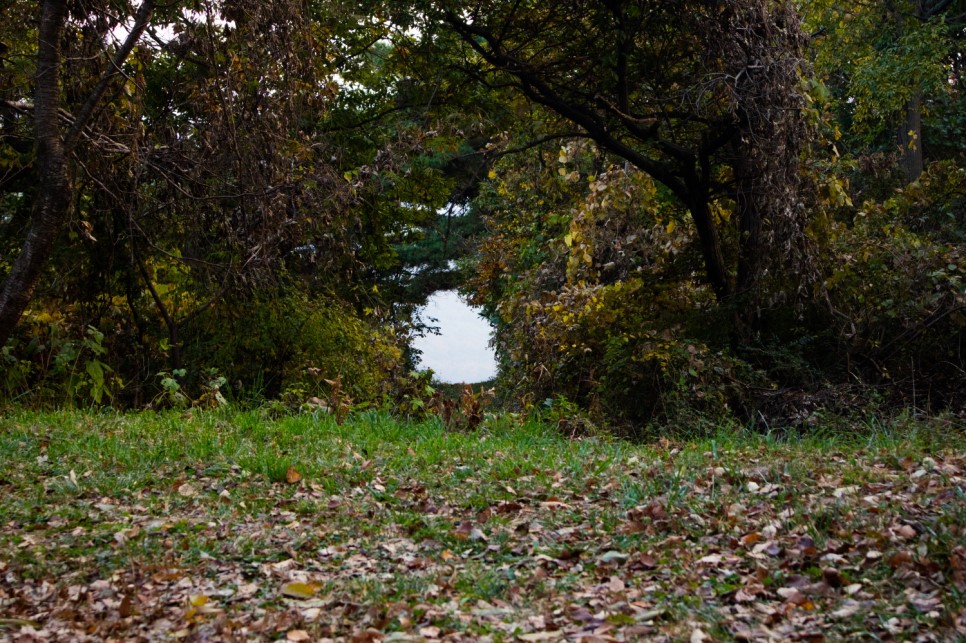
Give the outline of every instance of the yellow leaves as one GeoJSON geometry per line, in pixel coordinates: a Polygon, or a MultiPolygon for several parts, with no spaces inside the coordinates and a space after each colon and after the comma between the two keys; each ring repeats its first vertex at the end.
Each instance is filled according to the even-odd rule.
{"type": "Polygon", "coordinates": [[[311,583],[295,582],[291,582],[283,585],[280,591],[282,596],[298,600],[307,600],[313,598],[322,586],[318,583],[312,582],[311,583]]]}
{"type": "Polygon", "coordinates": [[[24,318],[26,320],[28,319],[39,324],[44,324],[48,325],[56,323],[63,319],[63,314],[59,311],[53,311],[41,310],[41,311],[31,314],[31,312],[25,313],[24,318]]]}
{"type": "Polygon", "coordinates": [[[205,595],[193,595],[189,597],[189,605],[193,607],[202,607],[206,605],[210,602],[210,598],[205,595]]]}
{"type": "Polygon", "coordinates": [[[672,234],[675,229],[676,229],[677,225],[677,223],[673,220],[672,220],[666,225],[665,229],[668,234],[672,234]]]}
{"type": "Polygon", "coordinates": [[[719,204],[712,204],[711,209],[711,214],[714,221],[719,224],[725,224],[731,221],[732,215],[732,211],[728,208],[724,207],[719,204]]]}
{"type": "Polygon", "coordinates": [[[216,614],[223,611],[209,596],[202,594],[188,595],[188,607],[184,617],[186,621],[193,622],[198,621],[205,615],[216,614]]]}

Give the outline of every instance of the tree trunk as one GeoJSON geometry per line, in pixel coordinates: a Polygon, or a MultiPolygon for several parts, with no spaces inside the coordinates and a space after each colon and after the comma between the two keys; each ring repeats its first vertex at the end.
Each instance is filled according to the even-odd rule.
{"type": "Polygon", "coordinates": [[[693,193],[689,196],[686,202],[697,230],[704,260],[707,279],[711,286],[718,301],[724,301],[731,293],[728,271],[722,248],[719,231],[712,217],[710,205],[706,196],[702,192],[697,194],[693,193]]]}
{"type": "Polygon", "coordinates": [[[60,102],[60,85],[59,81],[61,57],[60,46],[66,14],[66,0],[44,0],[39,31],[38,61],[35,94],[35,174],[38,185],[38,195],[33,208],[31,225],[21,252],[17,257],[0,291],[0,346],[5,345],[31,298],[54,243],[66,220],[71,205],[71,182],[58,120],[58,109],[60,102]]]}
{"type": "Polygon", "coordinates": [[[37,67],[34,109],[35,115],[35,178],[38,188],[38,195],[33,206],[32,219],[25,242],[0,291],[0,347],[5,345],[32,297],[55,242],[67,221],[72,201],[72,183],[67,157],[94,116],[98,106],[114,80],[120,75],[122,66],[147,26],[156,0],[144,0],[135,15],[132,29],[103,72],[98,82],[74,117],[70,129],[64,134],[59,127],[61,46],[67,13],[67,0],[43,0],[38,35],[37,67]]]}
{"type": "Polygon", "coordinates": [[[918,91],[913,99],[907,102],[904,108],[904,118],[898,133],[898,141],[900,146],[901,166],[907,183],[911,183],[917,180],[923,171],[923,161],[921,117],[921,96],[918,91]]]}
{"type": "Polygon", "coordinates": [[[736,175],[737,189],[735,198],[739,230],[735,295],[746,300],[748,305],[757,308],[761,273],[766,251],[763,242],[763,219],[760,204],[755,195],[765,196],[756,192],[755,177],[749,168],[754,151],[744,150],[744,156],[738,156],[733,169],[736,175]]]}

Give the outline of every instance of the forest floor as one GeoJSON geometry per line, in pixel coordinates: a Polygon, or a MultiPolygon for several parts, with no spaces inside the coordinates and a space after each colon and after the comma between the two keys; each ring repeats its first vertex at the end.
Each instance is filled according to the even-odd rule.
{"type": "Polygon", "coordinates": [[[734,430],[701,440],[637,445],[606,438],[567,439],[551,428],[505,416],[491,417],[473,432],[446,431],[437,420],[404,424],[377,413],[358,414],[340,426],[328,417],[297,416],[272,419],[258,412],[195,412],[187,414],[10,413],[0,421],[0,640],[156,640],[539,641],[872,639],[949,640],[966,636],[966,428],[947,421],[875,423],[821,437],[777,439],[734,430]]]}

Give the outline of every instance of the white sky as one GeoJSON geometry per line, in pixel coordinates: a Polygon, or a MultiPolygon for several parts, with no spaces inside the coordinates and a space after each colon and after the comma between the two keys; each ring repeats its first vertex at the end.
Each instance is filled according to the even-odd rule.
{"type": "Polygon", "coordinates": [[[440,381],[448,383],[474,383],[488,380],[496,374],[496,364],[492,349],[488,346],[491,328],[488,322],[472,308],[463,302],[455,291],[442,291],[432,295],[423,311],[424,318],[433,318],[439,321],[430,324],[440,328],[442,335],[429,335],[414,340],[414,347],[422,351],[419,368],[432,368],[440,381]]]}

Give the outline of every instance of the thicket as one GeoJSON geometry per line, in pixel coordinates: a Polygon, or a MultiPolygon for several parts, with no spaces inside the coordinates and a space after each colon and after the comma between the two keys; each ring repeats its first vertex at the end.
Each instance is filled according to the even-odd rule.
{"type": "Polygon", "coordinates": [[[883,201],[845,207],[819,204],[809,232],[822,277],[800,302],[783,300],[781,290],[766,287],[756,333],[750,337],[741,328],[741,308],[717,299],[701,277],[692,224],[647,176],[617,165],[591,176],[570,170],[568,149],[533,165],[543,174],[504,173],[487,195],[490,233],[482,246],[478,274],[469,288],[496,323],[502,382],[525,405],[540,406],[544,401],[563,397],[591,414],[637,432],[647,426],[733,419],[765,426],[808,426],[827,419],[825,414],[913,409],[920,411],[963,410],[963,331],[966,326],[963,244],[964,170],[949,161],[930,165],[920,179],[883,201]],[[535,192],[523,185],[535,178],[550,185],[535,192]],[[552,200],[555,193],[571,204],[566,210],[552,200]]]}

